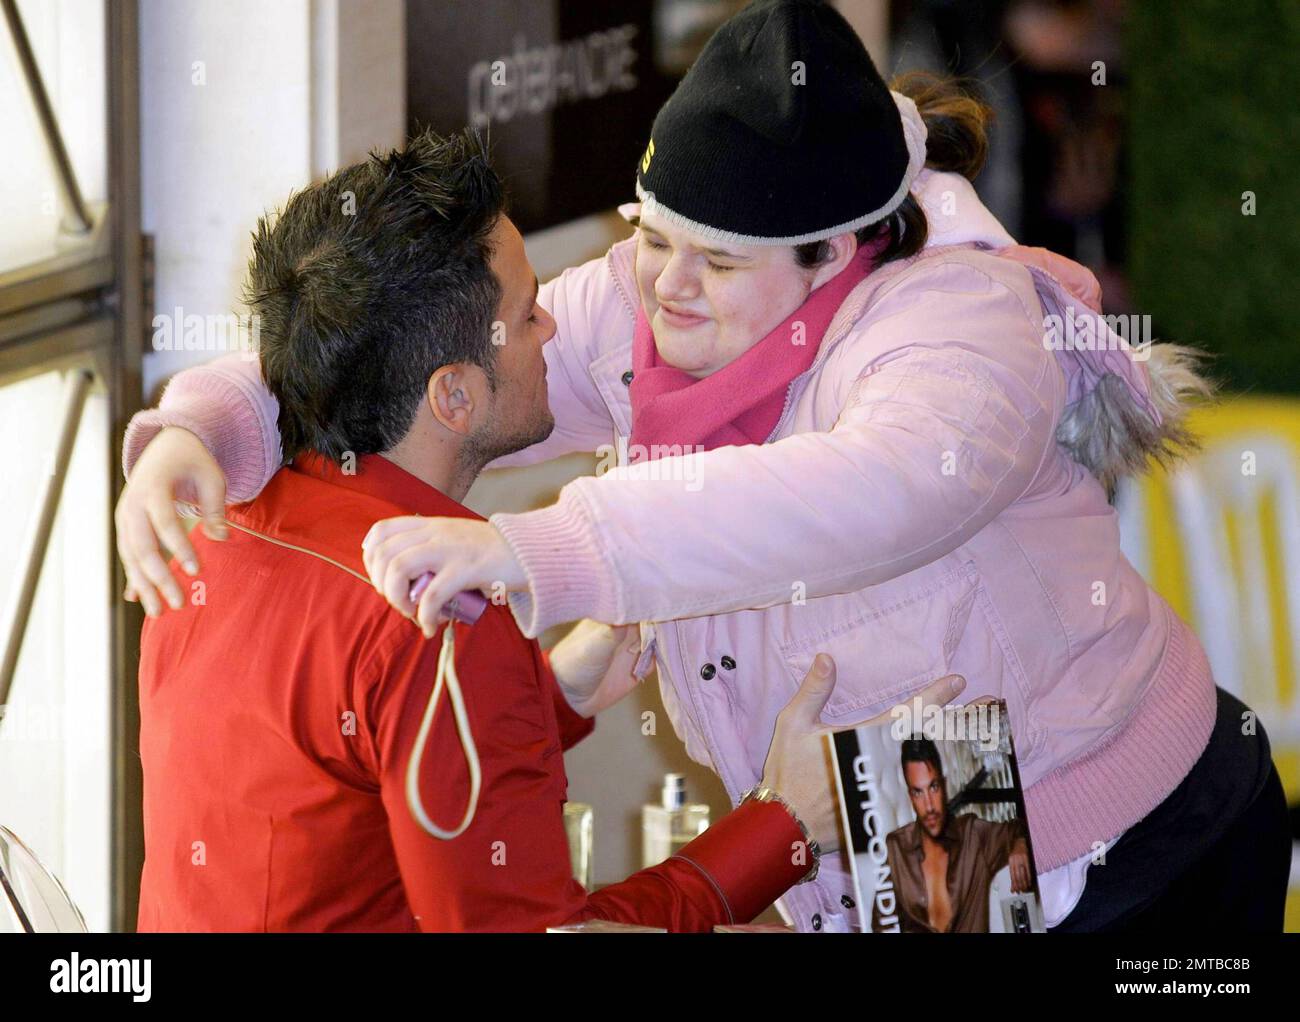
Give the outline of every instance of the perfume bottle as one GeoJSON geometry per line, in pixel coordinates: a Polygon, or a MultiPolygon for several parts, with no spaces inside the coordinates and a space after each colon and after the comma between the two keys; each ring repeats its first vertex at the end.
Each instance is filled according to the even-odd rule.
{"type": "Polygon", "coordinates": [[[589,891],[593,890],[594,876],[593,837],[593,808],[588,804],[567,801],[564,806],[564,823],[569,846],[573,876],[589,891]]]}
{"type": "Polygon", "coordinates": [[[679,774],[666,774],[660,804],[645,804],[642,809],[643,841],[642,868],[659,864],[673,855],[683,846],[703,832],[709,826],[709,808],[705,804],[687,804],[685,777],[679,774]]]}

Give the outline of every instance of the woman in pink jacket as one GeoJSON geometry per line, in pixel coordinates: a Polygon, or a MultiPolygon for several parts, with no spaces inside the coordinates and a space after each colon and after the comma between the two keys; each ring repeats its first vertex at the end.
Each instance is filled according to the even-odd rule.
{"type": "MultiPolygon", "coordinates": [[[[970,183],[984,162],[984,109],[946,84],[914,78],[889,91],[850,27],[830,6],[808,0],[759,0],[721,28],[658,116],[637,173],[636,235],[543,286],[537,301],[557,322],[544,354],[555,429],[547,440],[491,468],[595,450],[616,467],[566,485],[553,507],[476,522],[409,517],[377,524],[366,544],[374,584],[399,608],[431,628],[440,605],[459,589],[505,590],[525,635],[580,618],[641,625],[640,678],[656,663],[666,705],[691,757],[715,769],[735,802],[759,780],[774,721],[819,650],[832,655],[840,673],[823,721],[842,726],[875,715],[949,673],[967,678],[967,694],[1008,701],[1046,919],[1057,929],[1280,929],[1289,853],[1284,800],[1263,732],[1242,733],[1241,704],[1217,689],[1197,638],[1124,559],[1109,494],[1118,478],[1186,445],[1185,403],[1208,392],[1186,348],[1128,345],[1101,320],[1098,283],[1085,268],[1047,251],[1018,247],[981,204],[970,183]],[[410,579],[436,572],[417,609],[406,597],[410,579]]],[[[230,501],[248,500],[280,466],[277,410],[253,363],[236,356],[177,376],[158,410],[135,417],[124,444],[128,468],[162,426],[173,426],[135,470],[118,510],[124,562],[143,599],[169,589],[151,531],[173,537],[169,497],[188,485],[219,507],[221,473],[188,433],[198,435],[224,471],[230,501]]],[[[783,906],[800,930],[844,930],[855,915],[850,877],[829,856],[815,882],[792,889],[783,906]]]]}

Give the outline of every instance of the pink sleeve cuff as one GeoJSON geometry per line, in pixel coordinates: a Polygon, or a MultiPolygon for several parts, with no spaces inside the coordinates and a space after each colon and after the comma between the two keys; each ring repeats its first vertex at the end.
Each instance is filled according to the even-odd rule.
{"type": "Polygon", "coordinates": [[[509,595],[510,607],[524,636],[534,638],[552,626],[588,617],[611,624],[622,623],[614,576],[607,564],[609,554],[602,550],[588,505],[576,486],[564,487],[556,505],[524,513],[492,515],[488,520],[503,535],[527,576],[528,590],[509,595]]]}
{"type": "Polygon", "coordinates": [[[226,504],[234,504],[253,499],[281,466],[281,454],[277,421],[279,404],[260,384],[260,374],[228,368],[222,361],[189,369],[177,375],[165,390],[159,408],[138,412],[131,420],[123,438],[123,469],[127,476],[146,446],[165,426],[185,428],[196,435],[220,465],[227,478],[226,504]]]}

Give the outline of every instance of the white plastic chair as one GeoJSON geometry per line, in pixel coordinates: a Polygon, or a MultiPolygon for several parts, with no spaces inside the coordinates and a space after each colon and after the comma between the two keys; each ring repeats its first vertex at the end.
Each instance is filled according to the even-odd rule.
{"type": "Polygon", "coordinates": [[[7,828],[0,826],[0,933],[84,933],[88,931],[81,913],[60,881],[16,835],[7,828]]]}

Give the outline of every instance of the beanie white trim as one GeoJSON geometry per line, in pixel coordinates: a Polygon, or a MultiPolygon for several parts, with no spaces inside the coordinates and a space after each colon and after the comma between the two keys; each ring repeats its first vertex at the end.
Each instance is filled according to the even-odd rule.
{"type": "Polygon", "coordinates": [[[887,202],[875,210],[841,224],[800,235],[775,238],[746,235],[711,227],[693,220],[659,203],[653,193],[643,189],[638,179],[635,190],[641,205],[638,213],[660,216],[674,226],[697,234],[709,240],[724,243],[761,246],[796,245],[822,240],[876,223],[896,210],[906,198],[915,179],[925,165],[927,129],[912,98],[890,90],[898,109],[909,156],[908,164],[898,188],[887,202]]]}

